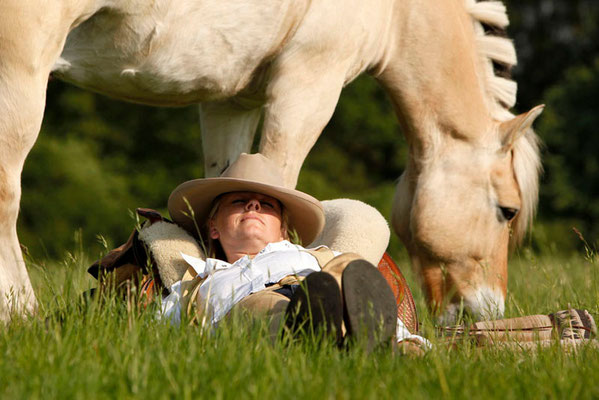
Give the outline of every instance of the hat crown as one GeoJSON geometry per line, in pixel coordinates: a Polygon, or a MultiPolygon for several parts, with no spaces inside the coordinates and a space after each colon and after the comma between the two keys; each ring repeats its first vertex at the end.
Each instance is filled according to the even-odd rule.
{"type": "Polygon", "coordinates": [[[257,153],[253,154],[242,153],[235,162],[228,167],[221,175],[222,178],[231,178],[247,180],[275,186],[280,186],[283,181],[282,175],[276,165],[270,160],[261,154],[257,153]]]}

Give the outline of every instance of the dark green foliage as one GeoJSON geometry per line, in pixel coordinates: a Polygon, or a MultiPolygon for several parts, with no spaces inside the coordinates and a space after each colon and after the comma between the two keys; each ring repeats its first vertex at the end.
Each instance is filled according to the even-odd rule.
{"type": "MultiPolygon", "coordinates": [[[[541,214],[546,220],[565,219],[582,231],[589,238],[597,240],[599,236],[599,138],[597,131],[599,126],[599,56],[591,65],[572,68],[566,72],[563,81],[549,89],[544,96],[547,104],[547,109],[538,126],[546,145],[544,160],[546,172],[541,194],[540,209],[541,214]]],[[[571,238],[577,238],[574,234],[570,233],[571,238]]]]}
{"type": "Polygon", "coordinates": [[[519,85],[517,109],[523,111],[540,103],[542,93],[549,87],[562,80],[566,70],[575,65],[590,65],[599,51],[599,3],[595,0],[506,0],[506,4],[510,21],[508,32],[509,36],[514,39],[518,55],[518,65],[514,70],[514,76],[519,85]]]}
{"type": "Polygon", "coordinates": [[[130,185],[125,176],[110,168],[108,164],[103,162],[90,142],[71,138],[56,138],[48,135],[40,139],[34,152],[28,161],[23,177],[22,211],[19,221],[21,241],[35,251],[35,246],[42,246],[48,250],[50,256],[57,256],[57,249],[71,248],[72,234],[80,228],[84,228],[87,243],[91,242],[97,233],[101,233],[117,237],[129,230],[128,215],[127,209],[134,206],[129,189],[130,185]],[[87,227],[97,227],[95,231],[88,230],[87,227]]]}

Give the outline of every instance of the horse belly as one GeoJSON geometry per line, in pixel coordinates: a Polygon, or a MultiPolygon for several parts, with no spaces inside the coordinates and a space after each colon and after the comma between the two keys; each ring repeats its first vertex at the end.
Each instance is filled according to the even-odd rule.
{"type": "Polygon", "coordinates": [[[52,72],[59,78],[111,96],[137,102],[160,105],[179,105],[231,97],[246,87],[264,60],[272,56],[289,30],[288,5],[285,0],[251,4],[247,2],[198,1],[165,3],[155,2],[135,14],[109,9],[103,10],[78,27],[69,34],[62,54],[52,72]]]}

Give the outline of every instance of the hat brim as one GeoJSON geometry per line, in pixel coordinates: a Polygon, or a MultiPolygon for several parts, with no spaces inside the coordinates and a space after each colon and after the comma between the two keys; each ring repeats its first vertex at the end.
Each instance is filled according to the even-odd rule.
{"type": "Polygon", "coordinates": [[[304,246],[313,242],[323,229],[325,220],[324,212],[320,201],[309,195],[300,191],[238,178],[219,177],[211,178],[197,179],[185,182],[177,187],[171,194],[168,201],[168,210],[172,220],[197,237],[204,232],[204,226],[208,217],[214,199],[220,195],[231,192],[246,191],[264,194],[277,199],[282,203],[288,214],[290,227],[295,229],[304,246]],[[194,223],[191,210],[195,219],[194,223]]]}

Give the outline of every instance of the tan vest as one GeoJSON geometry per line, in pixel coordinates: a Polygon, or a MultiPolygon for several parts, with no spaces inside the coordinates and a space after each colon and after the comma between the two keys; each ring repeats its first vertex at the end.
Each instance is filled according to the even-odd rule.
{"type": "MultiPolygon", "coordinates": [[[[196,309],[201,303],[197,301],[197,296],[203,279],[199,277],[195,270],[190,266],[184,274],[181,280],[181,315],[187,315],[190,319],[189,324],[197,322],[202,324],[201,316],[206,315],[208,310],[196,309]]],[[[312,255],[317,261],[318,265],[322,268],[335,257],[333,251],[326,247],[321,247],[314,250],[303,250],[312,255]]],[[[284,285],[298,284],[305,278],[294,275],[290,275],[283,278],[276,284],[268,287],[268,290],[275,290],[284,285]]]]}

